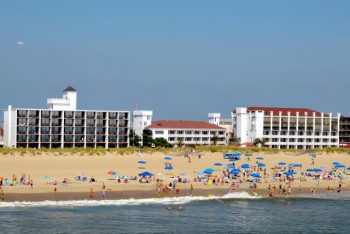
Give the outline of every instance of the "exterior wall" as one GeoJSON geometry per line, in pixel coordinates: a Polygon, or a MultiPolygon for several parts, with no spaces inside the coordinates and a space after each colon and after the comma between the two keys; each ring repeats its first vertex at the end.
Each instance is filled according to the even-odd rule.
{"type": "Polygon", "coordinates": [[[171,144],[175,145],[179,143],[179,139],[182,139],[182,143],[186,145],[210,145],[214,144],[211,138],[216,134],[220,140],[217,141],[217,145],[226,145],[226,133],[225,129],[175,129],[155,128],[151,128],[152,134],[152,139],[159,138],[164,138],[171,144]]]}
{"type": "Polygon", "coordinates": [[[63,98],[51,98],[47,99],[48,109],[57,110],[72,110],[70,111],[76,110],[77,106],[77,92],[75,91],[66,91],[64,92],[63,93],[63,98]]]}
{"type": "Polygon", "coordinates": [[[153,112],[152,111],[140,110],[134,110],[133,113],[133,129],[136,135],[142,137],[143,133],[143,131],[147,126],[151,125],[153,112]]]}
{"type": "Polygon", "coordinates": [[[267,113],[263,111],[247,111],[247,108],[237,108],[232,114],[234,134],[236,135],[240,143],[251,142],[258,138],[264,139],[266,145],[272,148],[310,149],[314,148],[333,147],[339,147],[340,114],[336,115],[328,114],[328,115],[321,113],[321,116],[316,116],[315,112],[311,116],[306,113],[299,113],[295,116],[290,115],[290,112],[286,115],[282,115],[282,112],[274,113],[273,112],[267,113]]]}
{"type": "Polygon", "coordinates": [[[208,117],[209,121],[210,124],[219,125],[220,123],[221,114],[219,113],[208,113],[208,117]]]}
{"type": "Polygon", "coordinates": [[[343,115],[340,119],[340,125],[339,140],[340,146],[350,147],[350,117],[343,117],[343,115]]]}
{"type": "Polygon", "coordinates": [[[75,111],[65,110],[65,111],[45,109],[14,109],[12,112],[10,108],[5,113],[5,121],[4,126],[6,139],[5,146],[9,147],[40,148],[44,147],[49,148],[81,147],[85,148],[90,147],[94,148],[99,147],[109,148],[122,147],[129,147],[129,117],[130,113],[127,111],[107,111],[79,110],[75,111]],[[9,113],[12,113],[10,117],[9,113]]]}

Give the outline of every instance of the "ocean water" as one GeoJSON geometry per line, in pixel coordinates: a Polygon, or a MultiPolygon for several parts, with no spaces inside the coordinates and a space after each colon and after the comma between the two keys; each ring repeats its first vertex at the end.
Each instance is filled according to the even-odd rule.
{"type": "Polygon", "coordinates": [[[311,198],[300,197],[292,198],[276,198],[272,199],[250,196],[245,191],[220,197],[195,197],[128,200],[104,201],[24,202],[0,203],[0,233],[7,233],[178,233],[288,233],[350,233],[350,201],[343,197],[331,198],[325,197],[311,198]]]}

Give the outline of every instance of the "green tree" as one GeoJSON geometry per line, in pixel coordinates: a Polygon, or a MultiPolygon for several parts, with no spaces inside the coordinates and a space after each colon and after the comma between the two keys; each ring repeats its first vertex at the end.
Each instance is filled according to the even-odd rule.
{"type": "Polygon", "coordinates": [[[153,144],[154,143],[156,147],[161,147],[170,148],[173,146],[164,138],[156,138],[153,140],[153,144]]]}
{"type": "Polygon", "coordinates": [[[148,130],[144,130],[142,139],[143,141],[143,147],[152,147],[153,144],[152,131],[148,130]]]}
{"type": "Polygon", "coordinates": [[[129,138],[130,146],[139,147],[140,147],[141,139],[141,137],[136,134],[135,134],[134,130],[131,129],[130,131],[129,138]]]}
{"type": "Polygon", "coordinates": [[[262,139],[259,138],[255,139],[253,143],[255,147],[256,146],[260,146],[259,145],[262,147],[264,147],[267,140],[266,139],[262,139]]]}
{"type": "Polygon", "coordinates": [[[211,140],[212,140],[214,145],[217,145],[217,143],[219,139],[219,138],[215,133],[212,138],[211,136],[211,140]]]}
{"type": "Polygon", "coordinates": [[[182,147],[184,144],[183,142],[183,138],[181,137],[180,136],[177,140],[177,145],[178,147],[182,147]]]}

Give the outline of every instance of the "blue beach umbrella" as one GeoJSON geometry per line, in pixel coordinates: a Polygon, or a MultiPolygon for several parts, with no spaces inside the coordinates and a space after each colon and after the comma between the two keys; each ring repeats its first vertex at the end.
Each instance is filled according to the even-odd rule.
{"type": "Polygon", "coordinates": [[[322,172],[322,169],[316,168],[310,168],[305,171],[309,172],[322,172]]]}
{"type": "Polygon", "coordinates": [[[248,164],[243,164],[242,163],[241,168],[245,169],[249,169],[250,167],[250,165],[248,164]]]}
{"type": "Polygon", "coordinates": [[[216,166],[223,166],[223,164],[218,162],[218,163],[213,164],[216,166]]]}
{"type": "Polygon", "coordinates": [[[214,172],[212,171],[210,171],[204,170],[202,173],[210,175],[214,172]]]}
{"type": "Polygon", "coordinates": [[[262,176],[258,173],[251,173],[250,176],[258,178],[259,177],[260,177],[262,176]]]}
{"type": "Polygon", "coordinates": [[[350,167],[348,167],[347,170],[350,170],[350,167]]]}
{"type": "Polygon", "coordinates": [[[137,164],[146,164],[146,161],[142,160],[137,162],[139,163],[137,164]]]}
{"type": "Polygon", "coordinates": [[[167,155],[164,159],[169,161],[172,160],[172,157],[168,156],[167,155]]]}
{"type": "Polygon", "coordinates": [[[293,175],[297,173],[293,171],[286,171],[288,172],[284,172],[283,174],[288,175],[293,175]]]}
{"type": "Polygon", "coordinates": [[[236,152],[232,155],[235,157],[240,157],[241,155],[241,153],[236,152]]]}
{"type": "Polygon", "coordinates": [[[165,170],[170,170],[168,171],[175,169],[170,165],[169,165],[165,167],[165,170]]]}
{"type": "Polygon", "coordinates": [[[267,165],[263,163],[258,163],[258,167],[265,167],[267,165]]]}
{"type": "Polygon", "coordinates": [[[231,164],[227,164],[226,167],[227,168],[233,168],[235,167],[231,164]]]}
{"type": "Polygon", "coordinates": [[[278,165],[286,165],[286,163],[284,162],[279,162],[278,165]]]}
{"type": "Polygon", "coordinates": [[[347,167],[345,165],[339,164],[334,166],[336,167],[335,168],[339,169],[347,167]]]}
{"type": "Polygon", "coordinates": [[[264,158],[260,156],[255,159],[259,160],[264,160],[264,158]]]}
{"type": "Polygon", "coordinates": [[[341,163],[337,162],[333,162],[333,165],[339,165],[341,163]]]}
{"type": "Polygon", "coordinates": [[[298,163],[292,165],[295,167],[302,167],[302,164],[298,163]]]}
{"type": "Polygon", "coordinates": [[[245,153],[245,156],[250,157],[253,155],[251,153],[247,153],[246,155],[245,153]]]}
{"type": "Polygon", "coordinates": [[[235,169],[231,170],[230,174],[234,175],[238,175],[240,172],[240,170],[238,169],[235,169]]]}
{"type": "Polygon", "coordinates": [[[145,176],[143,177],[149,176],[153,176],[154,174],[150,172],[146,171],[138,174],[140,176],[145,176]]]}

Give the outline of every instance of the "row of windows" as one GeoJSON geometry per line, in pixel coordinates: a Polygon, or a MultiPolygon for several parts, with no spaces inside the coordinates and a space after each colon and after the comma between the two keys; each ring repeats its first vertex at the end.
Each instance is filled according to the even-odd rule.
{"type": "MultiPolygon", "coordinates": [[[[18,118],[17,122],[19,126],[27,125],[39,125],[39,121],[38,119],[34,119],[18,118]]],[[[80,119],[76,119],[74,122],[73,119],[65,119],[64,122],[64,126],[73,126],[73,124],[76,126],[84,126],[84,120],[80,119]]],[[[87,119],[86,121],[86,125],[89,126],[93,126],[97,125],[98,126],[105,126],[107,121],[98,119],[99,120],[87,119]]],[[[121,126],[127,126],[128,121],[124,120],[116,121],[118,120],[109,120],[109,126],[117,126],[118,124],[121,126]]],[[[56,126],[61,126],[63,120],[59,119],[52,119],[51,121],[51,125],[56,126]]],[[[41,119],[41,124],[42,126],[46,126],[50,125],[50,119],[46,119],[45,118],[41,119]]]]}
{"type": "MultiPolygon", "coordinates": [[[[191,141],[195,143],[196,142],[205,141],[209,141],[209,139],[212,141],[213,141],[213,138],[206,138],[207,137],[199,138],[193,138],[189,137],[181,138],[182,137],[177,138],[173,137],[169,137],[168,140],[169,141],[178,141],[183,140],[188,142],[191,141]]],[[[225,141],[225,138],[218,138],[217,141],[225,141]]]]}
{"type": "Polygon", "coordinates": [[[320,136],[337,136],[338,133],[336,132],[330,132],[332,133],[326,132],[314,132],[308,131],[310,132],[298,131],[299,132],[293,131],[271,131],[264,131],[264,135],[290,135],[307,136],[313,136],[311,135],[320,136]]]}
{"type": "MultiPolygon", "coordinates": [[[[198,135],[202,134],[203,135],[208,135],[210,133],[212,135],[218,134],[219,135],[223,135],[226,133],[223,131],[192,131],[183,131],[181,130],[177,131],[173,130],[169,130],[168,133],[170,135],[178,134],[182,134],[191,135],[191,134],[198,135]]],[[[164,131],[157,130],[156,129],[155,134],[159,135],[164,134],[164,131]]]]}
{"type": "MultiPolygon", "coordinates": [[[[73,142],[73,138],[75,142],[84,142],[85,139],[87,143],[88,142],[95,142],[93,141],[100,142],[104,142],[107,138],[106,136],[102,135],[85,135],[87,136],[82,135],[78,135],[74,136],[70,135],[67,135],[62,138],[66,142],[73,142]]],[[[20,142],[38,142],[39,140],[39,136],[35,135],[27,135],[29,136],[23,135],[18,135],[17,137],[17,141],[20,142]]],[[[52,142],[61,142],[62,136],[55,135],[49,136],[51,135],[41,135],[40,137],[40,141],[43,142],[50,142],[50,138],[52,142]]],[[[108,141],[111,142],[115,142],[119,140],[119,142],[125,142],[127,141],[127,137],[122,136],[116,137],[118,136],[108,136],[108,141]]]]}
{"type": "MultiPolygon", "coordinates": [[[[19,126],[17,129],[17,133],[20,134],[28,134],[26,133],[32,134],[39,133],[39,129],[38,127],[29,127],[19,126]]],[[[63,128],[57,127],[52,127],[50,130],[50,127],[42,127],[40,130],[41,135],[42,134],[49,134],[51,129],[51,134],[61,134],[63,128]]],[[[65,127],[63,130],[64,135],[65,134],[73,134],[73,132],[76,134],[84,134],[84,128],[80,127],[74,127],[76,128],[70,127],[65,127]]],[[[94,134],[96,130],[97,135],[98,134],[105,134],[106,132],[106,128],[99,128],[87,127],[86,130],[86,134],[94,134]]],[[[111,134],[115,134],[119,133],[121,135],[127,134],[127,129],[123,128],[120,129],[116,128],[108,128],[108,133],[111,134]]]]}
{"type": "MultiPolygon", "coordinates": [[[[62,117],[62,113],[64,113],[64,117],[67,118],[72,118],[73,116],[76,118],[84,118],[85,116],[88,118],[95,118],[102,119],[106,118],[107,114],[107,112],[93,112],[73,111],[63,111],[65,112],[59,111],[48,111],[45,110],[41,111],[41,117],[47,118],[51,117],[50,116],[54,118],[58,118],[62,117]]],[[[18,110],[17,112],[17,116],[22,117],[27,117],[25,116],[34,117],[39,117],[40,115],[40,111],[38,110],[18,110]]],[[[109,112],[108,115],[109,119],[117,119],[115,118],[124,119],[128,119],[128,113],[109,112]]]]}
{"type": "Polygon", "coordinates": [[[317,138],[313,139],[306,139],[298,138],[300,139],[292,138],[289,139],[285,138],[272,138],[271,140],[267,139],[265,140],[272,142],[311,142],[317,142],[315,143],[323,142],[328,143],[326,142],[331,142],[335,143],[339,141],[336,139],[330,139],[332,140],[326,139],[321,139],[317,138]]]}

